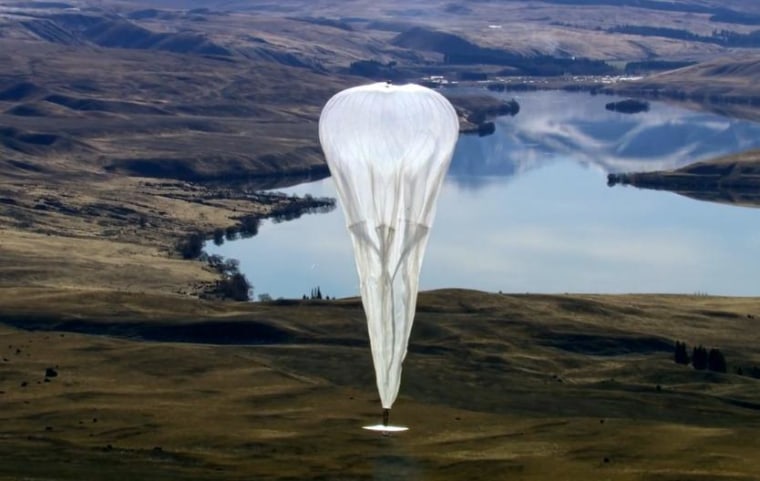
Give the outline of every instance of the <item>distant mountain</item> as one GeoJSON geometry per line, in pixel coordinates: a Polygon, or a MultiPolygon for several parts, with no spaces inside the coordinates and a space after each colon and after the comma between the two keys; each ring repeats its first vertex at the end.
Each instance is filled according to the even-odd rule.
{"type": "MultiPolygon", "coordinates": [[[[509,76],[553,76],[557,82],[571,83],[580,74],[619,75],[628,59],[646,72],[700,60],[728,49],[716,44],[609,31],[619,22],[690,31],[705,37],[714,28],[732,28],[730,24],[716,25],[711,16],[728,10],[750,14],[758,11],[753,2],[705,0],[550,0],[540,3],[517,0],[497,2],[468,2],[466,8],[436,0],[386,0],[372,4],[362,2],[283,0],[269,2],[202,0],[74,0],[65,2],[30,1],[0,2],[0,125],[20,129],[4,133],[1,150],[24,162],[33,157],[58,157],[68,149],[84,164],[135,174],[150,172],[165,159],[188,165],[186,177],[226,176],[241,168],[271,172],[301,172],[322,164],[313,124],[324,101],[340,87],[381,79],[420,81],[437,74],[449,80],[509,76]],[[94,153],[66,139],[81,139],[94,153]],[[507,18],[494,14],[508,8],[507,18]],[[46,133],[60,136],[48,142],[46,133]]],[[[760,108],[760,89],[757,84],[760,49],[747,48],[740,59],[716,60],[624,84],[640,92],[647,89],[702,101],[729,94],[731,102],[760,108]]],[[[628,155],[628,147],[649,139],[645,121],[635,117],[615,139],[597,139],[574,123],[565,131],[546,130],[547,118],[508,134],[521,141],[494,147],[495,151],[517,149],[512,164],[474,161],[470,168],[507,172],[527,168],[532,154],[562,151],[591,152],[589,162],[616,171],[609,159],[628,155]],[[527,144],[538,146],[526,153],[515,146],[527,144]]],[[[674,152],[652,150],[651,156],[663,159],[663,169],[674,152]]],[[[694,158],[709,154],[709,148],[703,147],[686,153],[694,158]]],[[[716,134],[704,126],[691,127],[703,137],[716,134]]],[[[483,152],[482,159],[493,159],[496,153],[483,152]]],[[[550,110],[557,121],[566,113],[550,110]]],[[[686,135],[674,125],[672,135],[686,135]]],[[[532,116],[530,108],[519,118],[532,116]]]]}

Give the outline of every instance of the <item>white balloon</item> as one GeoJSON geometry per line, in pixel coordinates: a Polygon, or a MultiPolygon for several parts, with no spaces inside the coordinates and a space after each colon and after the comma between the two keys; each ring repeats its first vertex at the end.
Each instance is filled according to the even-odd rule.
{"type": "Polygon", "coordinates": [[[402,369],[415,312],[420,269],[436,207],[436,202],[458,138],[459,126],[457,114],[448,100],[433,90],[414,84],[396,86],[382,82],[343,90],[330,99],[322,111],[319,124],[320,141],[341,202],[353,245],[363,304],[366,315],[378,389],[383,407],[389,410],[398,395],[402,369]]]}

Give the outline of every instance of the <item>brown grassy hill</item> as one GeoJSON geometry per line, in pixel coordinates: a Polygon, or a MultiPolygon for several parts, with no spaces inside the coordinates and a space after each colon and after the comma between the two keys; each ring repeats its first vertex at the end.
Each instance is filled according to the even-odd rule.
{"type": "MultiPolygon", "coordinates": [[[[79,156],[70,151],[68,169],[118,168],[129,159],[161,159],[181,156],[186,158],[184,172],[173,175],[194,178],[237,176],[246,171],[261,173],[288,171],[287,158],[289,154],[299,157],[298,167],[303,170],[322,163],[320,157],[301,148],[315,149],[317,145],[315,120],[324,101],[338,89],[341,81],[274,63],[227,62],[200,57],[123,50],[109,51],[86,51],[46,44],[6,45],[25,58],[23,63],[8,58],[0,82],[2,93],[0,123],[22,132],[73,136],[97,150],[97,155],[79,156]],[[291,86],[274,79],[298,76],[300,81],[291,86]]],[[[6,157],[35,161],[40,155],[23,156],[5,149],[6,157]]],[[[57,158],[67,154],[56,150],[57,158]]]]}
{"type": "Polygon", "coordinates": [[[0,479],[354,479],[501,479],[506,473],[517,479],[578,481],[592,478],[702,481],[706,479],[756,480],[760,399],[760,380],[735,372],[760,365],[756,328],[760,307],[758,300],[696,296],[590,296],[502,295],[456,290],[422,293],[400,392],[391,420],[413,428],[401,436],[384,437],[360,430],[360,426],[378,421],[379,410],[362,311],[357,299],[283,304],[220,304],[174,297],[107,292],[3,288],[1,298],[0,392],[2,425],[0,479]],[[728,360],[729,374],[701,371],[672,362],[673,340],[720,348],[728,360]]]}
{"type": "MultiPolygon", "coordinates": [[[[68,2],[15,2],[0,9],[0,162],[0,479],[479,479],[667,481],[754,481],[757,477],[759,382],[753,375],[760,364],[756,320],[760,312],[758,300],[693,296],[517,296],[450,290],[422,294],[394,421],[413,427],[405,436],[380,437],[358,429],[377,420],[379,412],[362,310],[358,300],[237,304],[197,300],[198,290],[218,276],[199,262],[182,261],[172,250],[175,241],[194,229],[204,233],[243,222],[246,215],[264,217],[290,205],[287,199],[263,196],[255,190],[289,183],[278,176],[243,185],[228,181],[249,175],[297,173],[299,180],[324,170],[315,136],[320,105],[337,89],[368,80],[347,75],[356,61],[417,74],[450,70],[435,45],[391,45],[392,40],[415,26],[452,35],[472,49],[571,60],[574,55],[622,62],[656,57],[693,60],[725,52],[719,45],[649,36],[611,34],[607,29],[628,22],[681,28],[704,35],[716,27],[748,32],[753,26],[709,19],[719,1],[652,3],[658,9],[629,4],[624,12],[613,2],[472,2],[456,6],[449,1],[327,2],[74,1],[68,2]],[[671,362],[675,340],[721,349],[728,361],[729,373],[699,371],[671,362]]],[[[747,75],[741,68],[725,78],[747,75]]]]}
{"type": "Polygon", "coordinates": [[[744,53],[743,55],[726,56],[669,72],[653,75],[643,83],[661,84],[676,83],[693,95],[714,96],[731,96],[760,97],[760,88],[754,80],[760,75],[760,56],[744,53]]]}
{"type": "MultiPolygon", "coordinates": [[[[174,292],[214,278],[199,265],[186,265],[168,258],[176,241],[196,230],[209,235],[215,229],[235,226],[243,215],[265,216],[288,202],[285,198],[270,202],[254,195],[252,186],[197,185],[187,181],[225,178],[243,182],[250,175],[275,174],[324,175],[325,169],[316,136],[316,120],[322,103],[341,87],[343,80],[280,64],[245,61],[226,62],[202,56],[141,50],[76,48],[49,43],[0,39],[0,163],[0,223],[5,236],[0,245],[4,260],[0,267],[0,278],[20,284],[118,283],[121,275],[114,267],[114,258],[129,251],[117,264],[142,263],[144,272],[157,275],[146,283],[174,292]],[[66,256],[51,263],[49,253],[82,252],[97,244],[90,256],[66,256]],[[149,268],[154,260],[170,269],[162,271],[149,268]],[[122,248],[137,243],[149,256],[137,255],[141,248],[122,248]],[[118,241],[109,248],[99,240],[118,241]],[[281,78],[299,79],[289,84],[281,78]]],[[[138,281],[129,281],[130,289],[141,289],[138,281]]]]}

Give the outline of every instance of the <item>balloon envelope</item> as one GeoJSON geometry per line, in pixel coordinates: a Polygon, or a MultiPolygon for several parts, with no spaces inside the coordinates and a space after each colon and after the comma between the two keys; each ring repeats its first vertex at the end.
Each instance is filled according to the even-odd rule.
{"type": "Polygon", "coordinates": [[[457,114],[447,99],[433,90],[413,84],[400,86],[378,83],[343,90],[330,99],[322,111],[319,123],[320,141],[338,193],[353,244],[362,300],[367,320],[377,384],[383,407],[390,408],[397,397],[400,383],[402,363],[405,358],[416,306],[419,274],[428,237],[435,213],[436,201],[458,137],[459,126],[457,114]]]}

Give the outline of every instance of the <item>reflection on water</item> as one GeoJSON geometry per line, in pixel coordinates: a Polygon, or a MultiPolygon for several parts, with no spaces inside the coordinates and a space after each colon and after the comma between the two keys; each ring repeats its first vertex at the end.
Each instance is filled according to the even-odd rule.
{"type": "MultiPolygon", "coordinates": [[[[760,268],[760,211],[695,201],[665,192],[606,187],[606,172],[654,170],[681,166],[691,162],[760,145],[760,125],[653,103],[649,113],[627,115],[604,110],[611,97],[559,92],[539,92],[519,95],[520,115],[497,120],[497,133],[489,137],[462,136],[441,198],[422,273],[421,288],[461,287],[504,292],[664,292],[756,295],[760,268]]],[[[340,297],[358,295],[358,285],[349,238],[339,209],[330,214],[306,216],[294,222],[275,224],[264,222],[257,237],[207,248],[212,252],[239,259],[257,294],[267,293],[274,297],[300,297],[318,284],[324,294],[340,297]]],[[[292,188],[288,192],[335,196],[331,179],[292,188]]]]}
{"type": "Polygon", "coordinates": [[[609,96],[595,96],[554,91],[522,94],[517,97],[522,109],[516,118],[504,117],[496,120],[496,134],[487,137],[461,136],[450,172],[450,179],[459,184],[475,188],[484,183],[500,179],[488,179],[487,176],[511,176],[546,165],[561,159],[570,159],[581,164],[598,167],[606,172],[626,172],[659,170],[676,168],[695,161],[760,146],[760,124],[721,117],[713,114],[689,111],[662,103],[652,103],[649,112],[631,115],[606,111],[605,104],[611,101],[609,96]]]}

